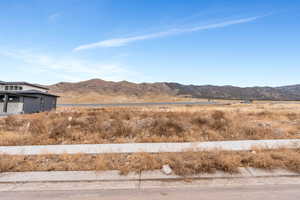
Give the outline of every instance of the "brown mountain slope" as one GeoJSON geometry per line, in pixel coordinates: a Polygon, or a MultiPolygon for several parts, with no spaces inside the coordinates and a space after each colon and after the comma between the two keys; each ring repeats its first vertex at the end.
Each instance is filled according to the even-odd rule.
{"type": "Polygon", "coordinates": [[[50,86],[51,91],[55,93],[60,93],[71,92],[71,91],[80,93],[84,93],[95,92],[101,94],[106,94],[104,95],[110,94],[117,95],[115,94],[126,95],[142,96],[147,95],[159,95],[163,94],[170,95],[176,95],[165,83],[144,83],[138,84],[125,81],[118,82],[106,81],[99,79],[93,79],[91,80],[75,83],[71,83],[63,82],[50,86]]]}
{"type": "Polygon", "coordinates": [[[176,96],[176,92],[174,91],[164,83],[144,83],[138,84],[125,81],[118,82],[106,81],[99,79],[93,79],[91,80],[74,83],[63,82],[49,86],[51,92],[60,95],[61,97],[59,100],[60,103],[106,103],[127,102],[154,101],[158,101],[179,100],[176,96]]]}

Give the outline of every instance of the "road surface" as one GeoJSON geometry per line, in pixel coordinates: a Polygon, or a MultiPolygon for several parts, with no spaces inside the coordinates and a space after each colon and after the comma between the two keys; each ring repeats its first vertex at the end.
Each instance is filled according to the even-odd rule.
{"type": "Polygon", "coordinates": [[[78,200],[149,200],[183,200],[181,199],[190,200],[258,200],[262,199],[279,200],[300,200],[300,185],[260,185],[258,186],[237,187],[193,188],[155,189],[133,190],[99,190],[53,191],[22,192],[0,192],[0,199],[3,200],[78,200]]]}
{"type": "Polygon", "coordinates": [[[173,105],[227,105],[223,103],[204,101],[200,102],[154,102],[136,103],[123,103],[105,104],[59,104],[56,106],[63,107],[108,107],[129,106],[154,106],[173,105]]]}

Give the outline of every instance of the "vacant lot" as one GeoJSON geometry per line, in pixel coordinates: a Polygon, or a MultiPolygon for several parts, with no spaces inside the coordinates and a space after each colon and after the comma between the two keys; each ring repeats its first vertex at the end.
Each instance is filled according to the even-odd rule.
{"type": "Polygon", "coordinates": [[[280,104],[267,103],[263,104],[254,104],[248,105],[234,104],[230,106],[181,106],[159,107],[114,108],[62,108],[55,112],[41,113],[40,114],[12,116],[0,119],[0,145],[28,145],[61,144],[121,143],[130,142],[179,142],[233,140],[300,138],[300,104],[280,104]]]}
{"type": "Polygon", "coordinates": [[[233,173],[238,173],[238,167],[252,167],[266,169],[270,170],[275,169],[287,169],[296,172],[300,172],[300,149],[291,150],[287,149],[269,150],[258,150],[247,152],[224,152],[220,151],[204,152],[165,153],[157,154],[140,153],[136,154],[126,154],[86,155],[51,155],[29,156],[16,156],[0,155],[0,172],[42,171],[54,171],[99,170],[120,170],[121,174],[126,174],[130,172],[140,172],[146,170],[157,170],[162,168],[162,166],[168,164],[173,170],[175,174],[184,176],[205,173],[213,173],[217,170],[233,173]]]}
{"type": "Polygon", "coordinates": [[[121,94],[109,94],[105,95],[94,92],[84,93],[78,93],[71,92],[57,93],[53,92],[56,94],[61,97],[57,100],[59,104],[77,104],[86,103],[90,104],[117,103],[125,103],[146,102],[166,102],[191,101],[195,101],[195,99],[182,97],[178,96],[160,95],[149,95],[138,97],[140,96],[132,96],[121,94]]]}

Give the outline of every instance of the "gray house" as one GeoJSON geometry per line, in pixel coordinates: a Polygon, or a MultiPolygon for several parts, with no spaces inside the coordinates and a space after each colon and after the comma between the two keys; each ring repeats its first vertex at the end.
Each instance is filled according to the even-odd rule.
{"type": "Polygon", "coordinates": [[[53,110],[56,106],[58,96],[48,93],[48,88],[41,86],[24,82],[6,82],[0,81],[0,115],[12,114],[27,113],[34,113],[53,110]]]}

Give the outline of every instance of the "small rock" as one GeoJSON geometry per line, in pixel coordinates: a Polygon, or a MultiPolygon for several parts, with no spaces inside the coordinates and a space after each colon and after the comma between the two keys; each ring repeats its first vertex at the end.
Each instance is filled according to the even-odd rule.
{"type": "Polygon", "coordinates": [[[71,120],[73,119],[71,115],[69,118],[68,116],[68,121],[73,121],[71,120]]]}
{"type": "Polygon", "coordinates": [[[265,122],[261,122],[257,124],[259,127],[264,127],[262,128],[270,127],[273,125],[270,123],[265,122]]]}
{"type": "Polygon", "coordinates": [[[168,165],[163,165],[162,170],[163,173],[167,175],[170,175],[172,172],[172,170],[170,166],[168,165]]]}
{"type": "Polygon", "coordinates": [[[256,154],[256,151],[253,151],[250,153],[255,154],[256,154]]]}
{"type": "Polygon", "coordinates": [[[68,124],[67,129],[71,129],[71,127],[73,126],[69,125],[68,124]]]}

